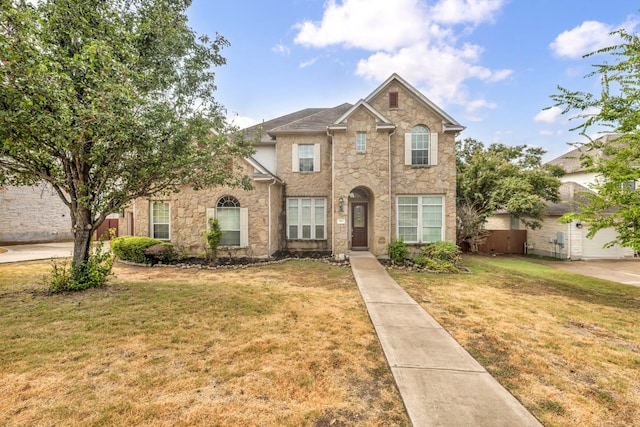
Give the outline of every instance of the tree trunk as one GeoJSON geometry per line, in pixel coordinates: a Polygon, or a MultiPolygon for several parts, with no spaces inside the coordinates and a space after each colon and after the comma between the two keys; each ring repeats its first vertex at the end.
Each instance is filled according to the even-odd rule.
{"type": "Polygon", "coordinates": [[[87,262],[89,258],[91,239],[93,230],[93,226],[90,214],[90,212],[82,208],[76,215],[76,222],[73,228],[74,236],[73,267],[75,268],[87,262]]]}

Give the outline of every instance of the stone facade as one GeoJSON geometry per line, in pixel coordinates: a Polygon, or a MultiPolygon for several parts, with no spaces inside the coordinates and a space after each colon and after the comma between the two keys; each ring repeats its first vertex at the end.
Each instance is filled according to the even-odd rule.
{"type": "MultiPolygon", "coordinates": [[[[186,252],[202,252],[207,210],[215,206],[220,197],[227,195],[235,196],[243,207],[247,207],[249,219],[248,242],[247,248],[225,248],[231,255],[257,257],[271,256],[276,250],[329,252],[340,258],[346,256],[356,246],[360,249],[367,249],[377,256],[387,256],[389,244],[397,238],[397,197],[402,196],[443,196],[441,239],[455,242],[456,223],[455,194],[456,182],[455,137],[464,128],[401,78],[394,74],[369,96],[354,105],[347,104],[327,109],[307,109],[271,120],[248,130],[250,134],[260,131],[259,158],[276,158],[270,171],[258,164],[254,158],[244,160],[242,172],[261,179],[254,181],[254,190],[248,192],[223,188],[195,191],[187,189],[166,198],[171,207],[171,241],[186,252]],[[322,237],[288,235],[287,207],[294,199],[324,201],[324,229],[322,237]],[[437,164],[416,166],[406,165],[405,135],[418,125],[426,127],[437,147],[437,164]],[[354,244],[353,206],[358,206],[358,212],[365,210],[366,231],[358,230],[360,239],[367,240],[358,245],[354,244]],[[298,155],[308,153],[308,147],[300,152],[300,145],[313,146],[313,171],[300,171],[298,155]],[[366,136],[366,151],[356,151],[356,137],[359,132],[366,136]],[[397,95],[397,106],[390,102],[391,92],[397,95]]],[[[125,217],[135,217],[135,235],[150,235],[149,200],[139,200],[125,213],[125,217]]]]}
{"type": "Polygon", "coordinates": [[[68,240],[73,238],[71,230],[71,222],[69,210],[53,189],[45,185],[20,187],[10,186],[0,188],[0,203],[3,219],[0,223],[0,243],[20,243],[68,240]]]}

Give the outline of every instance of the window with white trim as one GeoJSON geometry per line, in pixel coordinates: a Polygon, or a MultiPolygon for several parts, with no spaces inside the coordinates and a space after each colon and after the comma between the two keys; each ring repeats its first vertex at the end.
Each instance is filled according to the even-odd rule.
{"type": "Polygon", "coordinates": [[[366,151],[366,132],[357,132],[356,135],[356,152],[361,153],[365,153],[366,151]]]}
{"type": "Polygon", "coordinates": [[[151,237],[161,240],[170,240],[170,203],[165,201],[151,201],[151,237]]]}
{"type": "Polygon", "coordinates": [[[425,125],[418,125],[413,127],[411,132],[405,134],[405,165],[416,166],[435,166],[438,162],[438,134],[430,131],[425,125]]]}
{"type": "Polygon", "coordinates": [[[292,170],[295,172],[320,172],[320,144],[292,144],[292,170]]]}
{"type": "Polygon", "coordinates": [[[235,197],[225,196],[218,200],[216,207],[216,215],[222,234],[220,245],[223,246],[240,246],[241,242],[240,233],[241,235],[240,206],[239,202],[235,197]]]}
{"type": "Polygon", "coordinates": [[[397,236],[407,243],[426,243],[435,242],[443,240],[444,206],[443,196],[423,195],[425,196],[399,196],[397,199],[397,236]]]}
{"type": "Polygon", "coordinates": [[[287,238],[291,240],[326,240],[326,199],[322,198],[287,198],[287,238]]]}

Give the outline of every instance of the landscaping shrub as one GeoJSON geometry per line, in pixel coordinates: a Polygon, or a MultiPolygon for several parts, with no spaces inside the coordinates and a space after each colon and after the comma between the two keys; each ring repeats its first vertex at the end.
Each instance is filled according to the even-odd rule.
{"type": "Polygon", "coordinates": [[[218,250],[219,245],[222,239],[222,231],[219,225],[218,219],[213,217],[208,219],[209,225],[209,229],[205,233],[205,237],[207,244],[207,248],[206,255],[209,262],[213,264],[216,262],[218,250]]]}
{"type": "Polygon", "coordinates": [[[153,264],[154,259],[145,255],[145,250],[152,246],[164,243],[162,241],[148,237],[126,236],[111,239],[111,249],[115,256],[122,260],[138,263],[153,264]]]}
{"type": "Polygon", "coordinates": [[[176,259],[176,253],[173,244],[167,242],[164,242],[151,246],[144,250],[144,254],[147,258],[147,259],[151,260],[151,264],[155,264],[159,262],[166,263],[172,261],[176,259]]]}
{"type": "Polygon", "coordinates": [[[71,262],[54,263],[50,275],[44,278],[44,282],[52,293],[57,293],[71,291],[80,291],[106,285],[108,277],[112,274],[113,256],[109,251],[103,253],[103,241],[100,240],[94,252],[89,255],[88,261],[74,268],[70,267],[71,262]]]}
{"type": "Polygon", "coordinates": [[[458,246],[451,242],[442,242],[429,243],[422,248],[420,255],[413,260],[414,263],[430,270],[452,272],[458,272],[457,264],[460,262],[460,250],[458,246]]]}
{"type": "Polygon", "coordinates": [[[402,239],[396,239],[393,243],[389,244],[388,248],[389,250],[389,254],[392,264],[396,264],[400,265],[404,264],[408,254],[408,250],[407,246],[402,239]]]}

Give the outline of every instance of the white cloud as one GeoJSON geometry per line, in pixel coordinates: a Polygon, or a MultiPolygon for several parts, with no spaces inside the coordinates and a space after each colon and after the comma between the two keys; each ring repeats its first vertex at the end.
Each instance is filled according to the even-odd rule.
{"type": "Polygon", "coordinates": [[[504,0],[442,0],[434,5],[432,11],[435,20],[444,23],[454,24],[459,23],[467,23],[479,24],[486,21],[491,21],[495,13],[501,9],[505,2],[504,0]]]}
{"type": "Polygon", "coordinates": [[[586,21],[570,30],[560,33],[550,45],[550,47],[554,54],[560,57],[573,58],[579,58],[586,54],[591,53],[600,49],[618,44],[620,41],[619,37],[609,34],[618,29],[623,28],[632,33],[638,25],[637,21],[633,19],[629,19],[628,21],[619,26],[610,25],[597,21],[586,21]]]}
{"type": "Polygon", "coordinates": [[[436,103],[450,102],[464,106],[467,113],[479,121],[478,110],[495,108],[495,104],[483,99],[476,99],[469,93],[466,82],[472,78],[489,84],[508,78],[513,71],[507,69],[493,70],[481,65],[482,46],[472,44],[459,44],[458,35],[472,30],[462,27],[491,21],[507,0],[440,0],[435,2],[422,0],[395,0],[392,8],[387,0],[328,0],[321,21],[306,21],[296,25],[297,33],[294,42],[308,47],[323,48],[333,46],[362,49],[371,52],[358,62],[355,74],[371,80],[382,81],[395,71],[412,83],[425,89],[425,94],[436,103]]]}
{"type": "Polygon", "coordinates": [[[537,122],[552,123],[557,123],[562,114],[562,108],[555,106],[548,109],[543,110],[536,114],[533,120],[537,122]]]}
{"type": "Polygon", "coordinates": [[[255,125],[259,123],[259,121],[249,117],[237,115],[229,119],[230,123],[233,125],[238,127],[242,129],[255,125]]]}
{"type": "Polygon", "coordinates": [[[561,136],[563,134],[562,130],[558,130],[554,131],[550,130],[542,130],[538,133],[542,136],[549,137],[557,136],[561,136]]]}
{"type": "Polygon", "coordinates": [[[299,67],[301,68],[305,68],[314,64],[318,61],[319,57],[315,57],[307,61],[300,63],[299,67]]]}
{"type": "Polygon", "coordinates": [[[274,52],[284,55],[288,56],[290,54],[290,50],[289,47],[280,42],[270,49],[274,52]]]}

